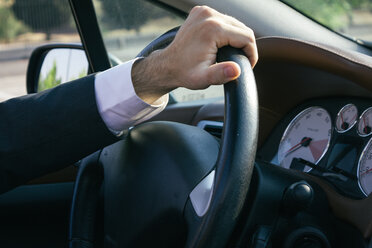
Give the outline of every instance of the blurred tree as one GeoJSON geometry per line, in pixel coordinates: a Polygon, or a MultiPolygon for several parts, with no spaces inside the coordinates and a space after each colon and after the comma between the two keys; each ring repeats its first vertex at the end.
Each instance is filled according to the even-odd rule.
{"type": "Polygon", "coordinates": [[[16,19],[11,9],[10,10],[10,5],[8,5],[2,2],[0,2],[0,41],[10,42],[8,41],[10,41],[18,35],[26,31],[27,29],[21,22],[16,19]]]}
{"type": "Polygon", "coordinates": [[[71,15],[70,13],[70,9],[66,0],[15,0],[12,8],[16,17],[22,21],[34,31],[38,31],[46,33],[48,41],[50,38],[50,34],[52,29],[69,23],[71,15]]]}
{"type": "Polygon", "coordinates": [[[44,78],[41,78],[41,74],[40,76],[38,84],[38,90],[39,92],[45,90],[55,87],[61,84],[61,78],[57,78],[57,70],[56,61],[53,62],[53,67],[48,71],[44,78]]]}
{"type": "Polygon", "coordinates": [[[102,0],[102,6],[104,14],[102,20],[104,22],[112,28],[124,28],[128,30],[133,29],[138,32],[141,26],[147,22],[151,18],[160,18],[163,12],[159,11],[158,8],[154,8],[151,4],[145,1],[141,0],[134,1],[132,0],[120,0],[122,1],[114,0],[102,0]]]}
{"type": "Polygon", "coordinates": [[[372,0],[282,0],[287,3],[311,17],[323,24],[333,29],[341,31],[341,30],[349,25],[352,20],[352,10],[359,9],[372,10],[372,0]]]}
{"type": "Polygon", "coordinates": [[[347,3],[348,1],[350,5],[355,8],[368,8],[370,11],[372,8],[372,1],[370,0],[348,0],[347,3]]]}

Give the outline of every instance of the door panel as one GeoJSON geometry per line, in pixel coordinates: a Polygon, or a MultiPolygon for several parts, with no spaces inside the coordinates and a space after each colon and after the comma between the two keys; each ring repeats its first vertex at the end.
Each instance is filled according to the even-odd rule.
{"type": "Polygon", "coordinates": [[[67,247],[68,235],[68,228],[69,214],[73,190],[73,182],[62,183],[21,186],[0,196],[0,247],[37,247],[41,248],[60,247],[67,247]]]}

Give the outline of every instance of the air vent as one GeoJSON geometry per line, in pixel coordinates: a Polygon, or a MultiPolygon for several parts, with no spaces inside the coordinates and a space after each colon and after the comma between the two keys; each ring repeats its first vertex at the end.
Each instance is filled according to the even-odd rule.
{"type": "Polygon", "coordinates": [[[223,122],[212,121],[202,120],[204,121],[200,121],[197,126],[202,129],[203,129],[212,135],[216,137],[221,138],[223,126],[223,122]]]}

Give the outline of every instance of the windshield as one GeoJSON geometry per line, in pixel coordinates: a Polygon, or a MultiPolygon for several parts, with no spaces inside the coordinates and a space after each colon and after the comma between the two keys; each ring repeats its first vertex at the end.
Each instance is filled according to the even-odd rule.
{"type": "Polygon", "coordinates": [[[98,21],[106,47],[107,51],[122,61],[125,61],[133,58],[148,44],[154,39],[173,27],[181,25],[183,21],[183,19],[174,14],[148,2],[143,0],[131,1],[133,0],[93,0],[98,21]]]}
{"type": "Polygon", "coordinates": [[[372,42],[372,0],[281,0],[284,2],[325,26],[337,32],[352,38],[372,42]]]}
{"type": "MultiPolygon", "coordinates": [[[[98,22],[104,41],[107,50],[111,58],[116,58],[116,63],[132,59],[148,44],[157,37],[172,28],[181,25],[185,19],[180,17],[162,5],[156,5],[145,0],[93,0],[98,22]]],[[[212,86],[204,90],[193,91],[183,88],[179,88],[171,92],[172,98],[178,102],[188,102],[223,97],[223,86],[212,86]]]]}

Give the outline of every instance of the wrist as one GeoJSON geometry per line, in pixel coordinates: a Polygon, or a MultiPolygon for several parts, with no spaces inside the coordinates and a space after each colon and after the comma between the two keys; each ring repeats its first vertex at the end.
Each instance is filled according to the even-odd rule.
{"type": "Polygon", "coordinates": [[[133,85],[135,91],[138,97],[147,103],[151,104],[164,95],[176,88],[172,82],[173,80],[171,70],[166,60],[167,56],[164,56],[164,50],[155,51],[147,57],[138,59],[133,65],[131,73],[133,85]]]}

